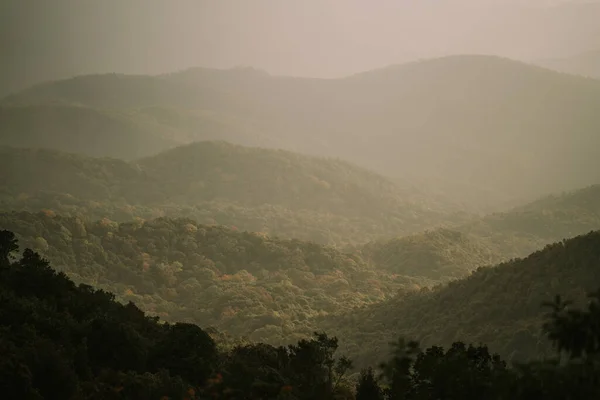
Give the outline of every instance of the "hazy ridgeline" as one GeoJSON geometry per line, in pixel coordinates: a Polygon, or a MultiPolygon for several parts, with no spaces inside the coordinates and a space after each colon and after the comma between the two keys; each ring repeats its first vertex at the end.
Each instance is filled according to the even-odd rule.
{"type": "Polygon", "coordinates": [[[331,0],[287,3],[271,0],[210,2],[181,0],[176,5],[155,0],[84,2],[61,0],[50,3],[9,0],[0,5],[0,42],[9,62],[0,65],[0,397],[26,399],[349,399],[354,400],[491,399],[591,399],[599,397],[599,296],[587,297],[600,287],[600,29],[600,3],[569,1],[459,1],[439,3],[383,0],[375,3],[331,0]]]}

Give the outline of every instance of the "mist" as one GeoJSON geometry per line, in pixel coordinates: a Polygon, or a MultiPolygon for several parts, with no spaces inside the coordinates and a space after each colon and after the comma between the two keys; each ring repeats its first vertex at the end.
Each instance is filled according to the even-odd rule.
{"type": "Polygon", "coordinates": [[[67,400],[137,399],[440,400],[600,399],[600,272],[600,2],[513,0],[8,0],[0,1],[0,393],[6,399],[67,400]]]}
{"type": "Polygon", "coordinates": [[[147,74],[169,72],[195,66],[222,68],[249,66],[265,70],[273,74],[309,77],[339,77],[371,69],[423,58],[452,54],[471,53],[492,54],[527,60],[559,58],[600,47],[599,4],[570,1],[483,1],[449,0],[442,1],[384,0],[369,2],[358,0],[323,0],[293,1],[266,0],[238,1],[183,0],[175,2],[156,0],[117,0],[95,1],[61,0],[5,0],[0,6],[0,44],[4,61],[0,67],[0,93],[18,90],[37,82],[83,74],[113,72],[147,74]]]}

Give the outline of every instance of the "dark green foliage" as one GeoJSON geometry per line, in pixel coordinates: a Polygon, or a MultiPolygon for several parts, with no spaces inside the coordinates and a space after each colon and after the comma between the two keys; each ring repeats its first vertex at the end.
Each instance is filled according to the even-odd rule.
{"type": "Polygon", "coordinates": [[[10,262],[10,255],[18,250],[17,240],[13,232],[5,230],[0,230],[0,267],[5,267],[9,266],[10,262]]]}
{"type": "MultiPolygon", "coordinates": [[[[12,399],[130,399],[169,398],[186,400],[203,399],[216,395],[228,399],[246,398],[335,399],[348,386],[345,376],[353,365],[346,357],[335,357],[337,339],[316,333],[313,339],[300,341],[297,345],[277,348],[262,344],[239,346],[226,353],[219,353],[212,338],[197,326],[185,323],[161,324],[156,319],[147,317],[133,304],[122,305],[114,301],[114,296],[84,285],[76,286],[64,274],[53,272],[46,261],[27,248],[22,259],[0,269],[0,384],[3,396],[12,399]]],[[[0,243],[0,250],[7,252],[6,243],[0,243]]]]}
{"type": "Polygon", "coordinates": [[[162,368],[165,368],[189,382],[197,380],[203,382],[209,378],[217,363],[218,355],[216,348],[212,345],[213,341],[210,336],[196,325],[184,323],[177,323],[168,327],[168,332],[162,340],[157,343],[150,356],[151,358],[150,363],[154,369],[158,370],[162,368]]]}
{"type": "MultiPolygon", "coordinates": [[[[215,398],[229,399],[352,400],[454,400],[474,398],[485,400],[566,399],[591,399],[600,396],[598,329],[600,318],[600,292],[593,293],[586,309],[568,309],[558,296],[544,326],[556,349],[566,356],[561,364],[553,360],[516,365],[510,368],[484,345],[474,346],[455,341],[448,350],[435,346],[422,351],[417,342],[398,341],[389,360],[380,366],[384,385],[380,385],[372,368],[364,369],[356,382],[352,382],[345,376],[352,368],[352,362],[344,356],[337,356],[338,339],[319,332],[292,345],[277,348],[263,344],[249,344],[238,346],[225,353],[219,353],[208,334],[190,323],[161,324],[145,315],[131,303],[124,305],[115,302],[113,296],[83,285],[76,286],[63,274],[52,271],[47,262],[27,248],[21,259],[0,269],[0,386],[4,397],[36,400],[57,398],[69,400],[137,399],[166,398],[188,400],[215,398]]],[[[0,242],[0,251],[7,253],[16,244],[11,240],[0,242]]]]}
{"type": "Polygon", "coordinates": [[[356,400],[384,400],[384,392],[379,383],[372,368],[369,367],[361,371],[359,379],[356,385],[356,400]]]}
{"type": "MultiPolygon", "coordinates": [[[[150,370],[167,370],[176,375],[183,375],[187,382],[178,384],[185,391],[190,387],[204,385],[216,362],[217,350],[211,338],[199,328],[194,327],[195,335],[203,340],[182,341],[181,335],[172,335],[171,326],[158,324],[156,320],[148,317],[132,304],[122,305],[114,301],[114,296],[83,286],[78,287],[63,274],[54,272],[46,260],[27,248],[20,260],[0,269],[0,373],[0,385],[6,398],[36,399],[41,398],[79,399],[108,398],[108,392],[114,391],[128,379],[148,379],[150,370]],[[194,358],[194,368],[202,374],[185,375],[178,369],[183,365],[156,358],[150,363],[149,354],[160,353],[162,347],[188,345],[186,356],[194,358]],[[119,381],[111,383],[111,376],[125,375],[119,381]]],[[[167,376],[158,387],[137,387],[133,384],[127,389],[128,395],[113,398],[145,398],[142,393],[150,389],[158,397],[168,394],[167,386],[178,383],[167,376]]],[[[0,250],[6,253],[15,247],[9,242],[0,243],[0,250]]]]}

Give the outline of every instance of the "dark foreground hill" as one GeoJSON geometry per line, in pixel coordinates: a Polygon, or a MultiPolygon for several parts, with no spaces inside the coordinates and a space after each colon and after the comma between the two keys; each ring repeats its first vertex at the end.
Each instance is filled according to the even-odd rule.
{"type": "Polygon", "coordinates": [[[523,259],[519,259],[492,267],[479,269],[467,278],[430,290],[426,289],[419,293],[400,295],[391,300],[337,317],[323,318],[319,326],[344,338],[341,347],[345,353],[368,364],[380,358],[388,349],[387,344],[400,336],[421,341],[425,345],[438,344],[447,345],[460,338],[471,343],[487,343],[491,349],[512,360],[532,359],[553,354],[541,328],[546,311],[541,307],[542,303],[558,294],[580,305],[585,304],[586,294],[600,286],[600,230],[553,244],[523,259]]]}
{"type": "Polygon", "coordinates": [[[414,232],[446,222],[462,220],[452,210],[426,200],[427,196],[410,186],[402,187],[372,172],[342,161],[309,157],[284,151],[249,148],[221,142],[201,142],[177,148],[133,163],[114,159],[89,157],[46,150],[19,149],[6,147],[0,148],[4,168],[0,169],[1,202],[3,210],[50,210],[93,220],[106,217],[117,221],[130,220],[135,217],[152,218],[167,215],[191,217],[202,223],[235,226],[240,229],[333,244],[358,243],[386,235],[394,236],[414,232]]]}
{"type": "Polygon", "coordinates": [[[132,303],[125,305],[115,302],[113,295],[86,285],[77,286],[63,274],[54,272],[48,262],[28,248],[19,256],[17,243],[12,232],[0,230],[0,383],[4,397],[14,399],[55,399],[84,400],[169,398],[181,400],[259,398],[298,400],[333,399],[354,400],[396,398],[411,400],[435,400],[441,398],[477,398],[482,400],[596,398],[600,395],[597,379],[598,368],[599,306],[600,293],[595,294],[586,310],[566,310],[559,298],[553,305],[553,312],[546,321],[545,333],[564,357],[560,364],[553,360],[510,367],[484,345],[467,345],[463,342],[454,342],[447,350],[437,345],[424,349],[414,342],[396,341],[391,355],[381,366],[381,379],[372,368],[363,369],[359,376],[348,376],[353,368],[353,360],[337,354],[338,338],[318,333],[293,345],[275,347],[260,343],[238,345],[232,348],[218,348],[206,330],[187,323],[165,324],[147,316],[132,303]]]}
{"type": "Polygon", "coordinates": [[[341,157],[389,176],[411,180],[420,185],[428,185],[448,197],[472,206],[495,209],[562,190],[570,190],[599,182],[600,143],[595,128],[600,122],[597,110],[600,106],[600,81],[573,76],[510,60],[485,56],[453,56],[405,64],[368,72],[342,79],[313,79],[278,77],[246,69],[223,71],[196,69],[155,77],[116,75],[86,76],[39,85],[4,100],[8,104],[46,104],[50,102],[85,105],[90,107],[126,110],[153,107],[205,113],[233,123],[232,134],[225,139],[239,143],[272,146],[321,155],[341,157]],[[254,136],[236,133],[241,128],[254,132],[254,136]]]}

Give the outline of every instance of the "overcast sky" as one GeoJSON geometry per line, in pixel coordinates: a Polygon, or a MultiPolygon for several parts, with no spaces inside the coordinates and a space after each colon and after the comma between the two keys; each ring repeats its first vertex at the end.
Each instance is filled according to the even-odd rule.
{"type": "Polygon", "coordinates": [[[158,73],[198,66],[225,68],[236,66],[254,66],[275,74],[327,77],[335,77],[424,57],[461,53],[485,53],[527,59],[561,56],[600,47],[600,7],[556,7],[557,1],[532,0],[134,0],[0,0],[0,42],[2,58],[0,65],[0,93],[17,89],[36,81],[96,72],[158,73]]]}

